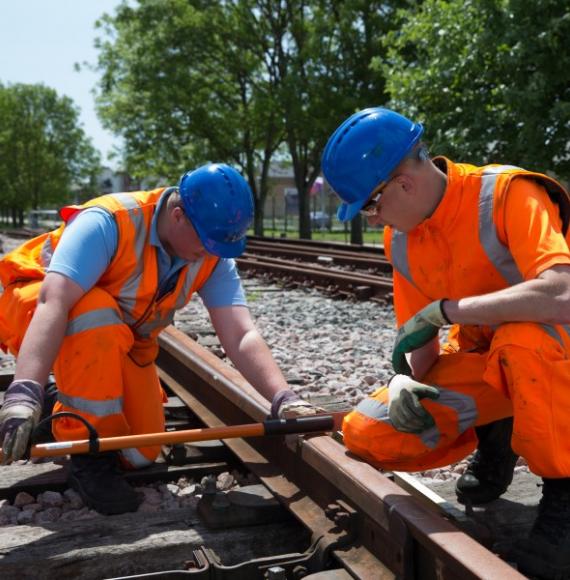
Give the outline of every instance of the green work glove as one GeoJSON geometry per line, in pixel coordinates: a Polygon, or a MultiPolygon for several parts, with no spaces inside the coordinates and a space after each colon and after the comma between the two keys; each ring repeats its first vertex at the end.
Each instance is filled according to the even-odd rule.
{"type": "Polygon", "coordinates": [[[394,428],[401,432],[410,433],[420,433],[434,426],[435,422],[433,418],[421,404],[420,399],[427,398],[434,400],[439,397],[439,389],[433,386],[423,384],[405,375],[398,374],[391,379],[388,385],[389,393],[388,414],[394,428]]]}
{"type": "Polygon", "coordinates": [[[412,373],[407,361],[405,354],[413,351],[425,345],[438,335],[440,327],[451,323],[446,316],[443,310],[443,305],[445,298],[431,303],[411,318],[399,329],[396,340],[392,356],[392,362],[395,373],[411,375],[412,373]]]}

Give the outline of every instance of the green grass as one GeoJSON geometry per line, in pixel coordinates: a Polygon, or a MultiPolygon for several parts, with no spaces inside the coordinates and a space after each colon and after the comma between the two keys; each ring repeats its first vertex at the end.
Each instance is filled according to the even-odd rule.
{"type": "Polygon", "coordinates": [[[262,299],[261,293],[258,291],[249,291],[251,292],[246,292],[246,299],[248,303],[250,303],[257,302],[261,297],[262,299]]]}
{"type": "MultiPolygon", "coordinates": [[[[312,239],[318,241],[333,241],[345,243],[350,243],[350,231],[346,232],[344,230],[338,231],[314,230],[312,233],[312,239]]],[[[383,243],[383,231],[374,230],[372,231],[363,232],[363,240],[365,244],[378,245],[383,243]]],[[[264,233],[265,237],[273,237],[278,238],[282,236],[283,230],[278,229],[274,230],[270,228],[265,228],[264,233]]],[[[299,232],[290,230],[286,232],[286,237],[290,239],[299,239],[299,232]]],[[[253,234],[252,230],[247,233],[253,234]]]]}

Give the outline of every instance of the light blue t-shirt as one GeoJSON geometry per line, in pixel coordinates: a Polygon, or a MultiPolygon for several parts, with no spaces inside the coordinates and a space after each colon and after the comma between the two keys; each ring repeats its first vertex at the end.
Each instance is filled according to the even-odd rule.
{"type": "MultiPolygon", "coordinates": [[[[110,213],[100,208],[92,207],[78,213],[66,227],[55,251],[47,271],[60,273],[77,283],[86,292],[94,287],[111,262],[118,245],[118,229],[114,219],[110,213]]],[[[220,259],[210,277],[198,292],[205,306],[209,308],[237,305],[246,305],[246,299],[234,259],[220,259]]],[[[157,247],[159,284],[161,295],[174,288],[179,270],[188,263],[183,259],[169,256],[160,242],[157,231],[157,218],[160,208],[166,197],[162,196],[159,201],[151,225],[150,243],[157,247]]]]}

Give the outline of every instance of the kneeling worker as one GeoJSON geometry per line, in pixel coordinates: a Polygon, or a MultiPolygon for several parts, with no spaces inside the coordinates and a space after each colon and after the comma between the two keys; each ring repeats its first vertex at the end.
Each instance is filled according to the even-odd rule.
{"type": "Polygon", "coordinates": [[[388,385],[377,390],[345,418],[343,428],[346,447],[376,466],[392,470],[414,471],[443,466],[460,460],[477,448],[473,461],[456,486],[461,502],[484,503],[500,497],[512,480],[517,455],[525,457],[532,472],[545,481],[539,513],[529,538],[515,547],[514,558],[523,572],[553,579],[570,574],[570,255],[569,244],[570,199],[564,187],[548,176],[507,165],[474,166],[440,157],[430,159],[421,140],[423,127],[388,109],[372,108],[356,113],[343,123],[330,138],[323,155],[324,176],[343,201],[338,214],[343,222],[362,213],[372,226],[385,225],[384,249],[394,268],[394,308],[399,329],[393,355],[394,376],[388,385]],[[441,350],[438,338],[439,329],[451,322],[449,341],[441,350]]]}
{"type": "MultiPolygon", "coordinates": [[[[274,416],[312,414],[316,411],[293,394],[251,318],[233,258],[245,250],[246,232],[253,218],[253,200],[249,186],[238,172],[224,164],[210,164],[184,174],[178,187],[101,196],[80,206],[67,206],[60,212],[65,223],[58,229],[28,241],[0,260],[0,280],[5,290],[0,298],[0,343],[18,357],[15,378],[6,393],[0,416],[0,440],[6,461],[22,458],[28,449],[31,434],[41,415],[48,375],[53,368],[58,390],[54,411],[69,411],[81,415],[94,426],[101,438],[164,431],[163,396],[154,362],[158,352],[157,334],[172,322],[175,311],[185,306],[195,291],[199,293],[209,312],[214,327],[227,354],[247,380],[273,404],[274,416]]],[[[72,455],[69,481],[89,506],[107,515],[137,510],[140,498],[127,483],[118,467],[139,468],[151,464],[161,451],[159,446],[90,455],[72,455]]],[[[52,429],[57,441],[85,439],[87,431],[79,420],[67,417],[54,421],[52,429]]]]}

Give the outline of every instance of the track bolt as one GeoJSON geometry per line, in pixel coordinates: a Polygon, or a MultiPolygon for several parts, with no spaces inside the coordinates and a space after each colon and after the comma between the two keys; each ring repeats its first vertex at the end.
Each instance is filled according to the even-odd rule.
{"type": "Polygon", "coordinates": [[[298,565],[293,568],[292,572],[295,579],[299,579],[303,578],[308,575],[308,569],[303,565],[298,565]]]}
{"type": "Polygon", "coordinates": [[[273,566],[267,570],[264,576],[267,580],[286,580],[286,573],[285,569],[280,566],[273,566]]]}

